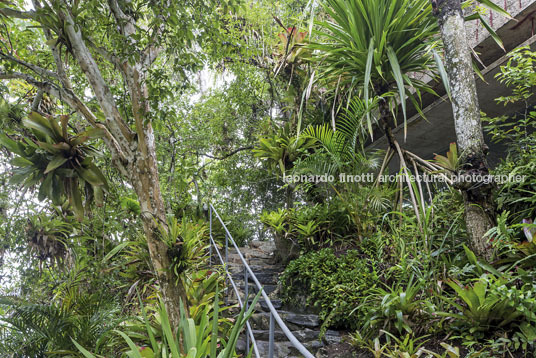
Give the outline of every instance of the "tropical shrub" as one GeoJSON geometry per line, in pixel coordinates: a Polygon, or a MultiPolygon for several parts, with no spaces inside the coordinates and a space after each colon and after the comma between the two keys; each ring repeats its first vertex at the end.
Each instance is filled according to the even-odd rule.
{"type": "Polygon", "coordinates": [[[262,223],[272,230],[274,235],[280,240],[285,240],[292,243],[297,254],[301,250],[305,252],[328,246],[339,246],[344,244],[345,240],[349,238],[353,235],[352,230],[353,229],[349,214],[343,204],[337,197],[325,203],[309,205],[300,205],[290,209],[280,209],[270,212],[263,212],[260,219],[262,223]]]}
{"type": "Polygon", "coordinates": [[[366,332],[375,333],[382,329],[388,332],[393,332],[398,334],[409,333],[413,333],[414,327],[423,328],[424,326],[425,316],[429,314],[426,310],[425,304],[427,301],[422,298],[422,291],[425,285],[424,282],[412,276],[407,284],[394,284],[392,287],[388,286],[385,288],[379,287],[372,289],[370,294],[359,307],[363,307],[362,311],[366,313],[365,323],[362,327],[363,336],[366,336],[366,332]]]}
{"type": "MultiPolygon", "coordinates": [[[[173,332],[163,300],[160,297],[154,317],[150,318],[147,314],[145,307],[141,304],[142,316],[142,322],[146,330],[144,337],[134,333],[131,338],[127,333],[117,330],[116,333],[124,339],[130,349],[126,353],[129,357],[140,358],[180,358],[184,357],[191,358],[230,358],[236,355],[236,346],[239,336],[247,321],[253,313],[257,302],[263,292],[259,292],[253,300],[249,310],[244,306],[235,318],[231,329],[226,336],[220,336],[219,332],[220,320],[220,298],[217,284],[213,304],[204,306],[199,316],[200,321],[196,322],[194,318],[187,317],[185,306],[180,306],[180,320],[175,335],[173,332]],[[156,332],[160,332],[160,336],[155,336],[156,332]],[[155,320],[158,327],[154,327],[155,320]],[[136,345],[135,341],[142,342],[136,345]]],[[[74,340],[73,342],[86,358],[97,358],[94,354],[90,353],[85,347],[74,340]]],[[[251,351],[247,357],[251,356],[251,351]]]]}
{"type": "Polygon", "coordinates": [[[323,330],[329,327],[355,329],[362,323],[362,310],[356,309],[357,303],[379,284],[379,275],[377,271],[376,263],[365,259],[357,250],[351,250],[337,255],[333,249],[327,248],[308,253],[293,261],[289,264],[281,277],[283,299],[290,304],[303,304],[298,301],[301,297],[309,307],[316,308],[323,323],[323,330]]]}
{"type": "Polygon", "coordinates": [[[60,301],[54,301],[46,303],[28,302],[6,297],[0,299],[0,305],[6,308],[6,313],[0,319],[0,325],[4,330],[3,335],[0,339],[0,351],[4,354],[11,354],[24,357],[42,357],[52,355],[82,357],[77,351],[72,339],[84,345],[92,345],[97,353],[113,357],[120,357],[117,351],[118,339],[113,332],[124,318],[121,314],[119,305],[101,293],[97,294],[79,293],[73,290],[60,301]]]}
{"type": "Polygon", "coordinates": [[[510,221],[515,224],[519,223],[524,219],[533,219],[536,213],[536,159],[536,136],[533,132],[536,128],[536,112],[529,104],[534,95],[533,89],[536,84],[534,73],[536,66],[536,52],[532,52],[527,46],[515,50],[508,54],[509,59],[506,65],[500,67],[500,71],[495,77],[513,91],[510,95],[497,98],[497,103],[515,105],[520,108],[519,113],[512,118],[505,116],[493,118],[483,118],[487,124],[485,128],[491,136],[493,141],[508,145],[508,155],[494,170],[493,174],[506,176],[511,179],[500,185],[496,198],[499,210],[508,211],[512,214],[510,221]],[[516,175],[524,178],[520,181],[514,180],[516,175]]]}

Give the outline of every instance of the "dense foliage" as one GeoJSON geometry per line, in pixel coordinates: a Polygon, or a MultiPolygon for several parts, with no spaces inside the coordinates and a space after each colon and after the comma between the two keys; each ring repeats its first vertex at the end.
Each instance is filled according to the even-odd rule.
{"type": "MultiPolygon", "coordinates": [[[[218,243],[227,235],[218,223],[209,228],[207,204],[214,203],[239,245],[252,240],[275,240],[275,263],[284,267],[278,292],[287,308],[312,310],[319,314],[323,334],[329,329],[340,330],[356,352],[377,357],[484,357],[533,356],[536,348],[536,270],[536,143],[534,98],[536,53],[526,47],[512,51],[495,78],[512,92],[496,101],[516,109],[514,116],[482,117],[488,135],[508,151],[491,173],[511,177],[522,175],[523,181],[510,180],[493,187],[494,227],[485,234],[485,257],[471,246],[471,231],[464,216],[465,190],[449,180],[463,169],[464,154],[453,142],[449,151],[427,161],[401,148],[390,131],[411,112],[420,113],[423,95],[438,95],[432,88],[446,82],[443,48],[433,3],[427,0],[221,1],[126,1],[0,0],[0,329],[0,357],[234,357],[239,334],[255,310],[225,306],[222,292],[230,288],[219,267],[209,267],[209,229],[218,243]],[[370,142],[385,134],[390,145],[387,150],[370,150],[370,142]],[[402,181],[424,173],[441,177],[443,182],[402,181]],[[396,182],[382,181],[382,174],[398,174],[396,182]]],[[[463,1],[467,21],[479,19],[498,44],[500,40],[481,15],[484,9],[463,1]]],[[[505,11],[484,0],[497,14],[505,11]]]]}
{"type": "MultiPolygon", "coordinates": [[[[525,357],[533,354],[536,329],[534,312],[535,290],[533,281],[534,245],[534,154],[533,109],[527,104],[533,93],[534,53],[523,47],[511,53],[509,61],[496,77],[512,89],[512,95],[496,99],[498,103],[521,103],[517,117],[485,118],[486,128],[494,140],[508,143],[508,154],[492,172],[512,179],[498,184],[496,199],[500,213],[495,227],[488,232],[488,241],[495,254],[490,262],[479,259],[465,244],[466,234],[460,195],[454,190],[438,187],[432,201],[426,204],[421,212],[425,226],[419,226],[414,212],[407,207],[400,212],[384,211],[383,219],[376,222],[375,229],[363,238],[355,233],[345,237],[345,245],[341,246],[324,239],[321,245],[335,247],[316,251],[304,237],[297,236],[295,226],[290,225],[293,211],[283,210],[264,214],[262,221],[282,237],[295,238],[302,256],[290,262],[281,278],[284,296],[289,304],[305,303],[317,309],[323,319],[323,328],[343,328],[355,332],[353,339],[357,346],[369,349],[378,355],[393,356],[404,353],[416,354],[418,351],[440,357],[443,351],[453,357],[463,356],[496,357],[516,351],[525,357]],[[511,178],[518,174],[525,177],[520,182],[511,178]],[[441,350],[427,348],[442,345],[441,350]]],[[[447,157],[435,156],[445,168],[455,168],[456,147],[452,145],[447,157]]],[[[337,195],[323,199],[322,207],[330,207],[341,201],[337,195]]],[[[348,217],[348,212],[330,210],[331,216],[342,218],[348,217]]],[[[369,214],[361,210],[363,219],[369,214]]],[[[365,185],[359,190],[368,190],[365,185]]]]}

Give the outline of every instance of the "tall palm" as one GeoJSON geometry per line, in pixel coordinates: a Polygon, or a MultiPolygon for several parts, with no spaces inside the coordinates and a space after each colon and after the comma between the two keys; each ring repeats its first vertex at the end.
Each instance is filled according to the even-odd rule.
{"type": "MultiPolygon", "coordinates": [[[[389,142],[386,158],[390,157],[392,153],[397,153],[403,173],[410,179],[403,152],[391,131],[391,120],[396,121],[395,111],[400,103],[404,119],[404,131],[406,131],[406,102],[408,98],[420,112],[421,91],[435,93],[431,87],[421,79],[426,75],[439,73],[445,81],[446,76],[439,56],[435,55],[434,49],[439,46],[438,26],[432,14],[432,8],[428,0],[324,0],[322,4],[327,16],[327,20],[318,22],[321,41],[309,44],[318,58],[320,77],[337,88],[336,92],[345,93],[349,100],[354,95],[362,96],[366,106],[371,103],[370,94],[379,98],[378,107],[379,116],[377,122],[389,142]]],[[[408,186],[410,196],[417,218],[420,217],[417,202],[417,196],[412,187],[408,186]]],[[[372,137],[374,123],[368,110],[365,120],[367,129],[372,137]]]]}
{"type": "MultiPolygon", "coordinates": [[[[366,104],[369,99],[369,92],[381,97],[379,122],[384,130],[391,116],[389,108],[396,108],[400,102],[404,118],[406,118],[406,97],[417,106],[422,91],[433,92],[429,85],[419,79],[425,74],[443,73],[441,62],[437,62],[433,51],[438,45],[438,25],[431,13],[432,8],[428,0],[324,0],[323,6],[329,19],[318,22],[321,42],[311,44],[312,49],[317,50],[320,74],[323,79],[339,87],[341,93],[362,95],[366,104]]],[[[368,129],[372,135],[372,122],[369,115],[367,123],[368,129]]]]}
{"type": "MultiPolygon", "coordinates": [[[[319,65],[320,76],[335,89],[335,93],[345,93],[349,98],[353,95],[361,95],[368,106],[370,93],[380,98],[378,123],[389,142],[386,159],[393,153],[397,153],[402,170],[410,183],[406,161],[410,162],[416,172],[418,157],[402,149],[392,134],[390,124],[391,119],[396,120],[394,113],[400,103],[404,119],[404,134],[406,134],[406,100],[410,100],[421,115],[420,102],[422,90],[435,94],[431,87],[422,80],[425,76],[440,77],[449,92],[447,75],[439,55],[434,50],[441,45],[438,24],[433,15],[432,3],[428,0],[323,0],[322,4],[328,20],[318,22],[322,42],[309,44],[315,51],[319,65]]],[[[418,191],[408,184],[408,190],[419,222],[418,196],[422,198],[422,188],[417,180],[418,191]]],[[[501,45],[500,40],[480,14],[476,13],[465,17],[465,21],[479,19],[491,34],[493,39],[501,45]]],[[[489,0],[478,0],[478,2],[500,13],[506,13],[489,0]]],[[[371,135],[373,131],[373,121],[368,113],[366,124],[371,135]]]]}

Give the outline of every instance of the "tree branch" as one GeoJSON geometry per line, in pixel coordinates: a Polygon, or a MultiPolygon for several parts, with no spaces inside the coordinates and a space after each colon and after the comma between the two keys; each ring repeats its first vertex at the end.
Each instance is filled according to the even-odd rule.
{"type": "Polygon", "coordinates": [[[66,33],[72,46],[72,51],[74,56],[88,80],[103,112],[105,116],[110,130],[123,150],[130,156],[132,156],[131,140],[133,139],[134,135],[123,119],[117,107],[110,89],[104,80],[102,75],[92,55],[86,45],[79,28],[75,29],[74,20],[68,12],[60,11],[59,16],[64,20],[66,33]]]}
{"type": "Polygon", "coordinates": [[[120,7],[117,0],[109,0],[108,3],[112,13],[117,23],[121,29],[121,32],[124,36],[129,37],[136,32],[135,20],[130,16],[126,15],[120,7]]]}
{"type": "MultiPolygon", "coordinates": [[[[155,28],[150,36],[149,44],[143,52],[142,63],[145,67],[149,67],[158,57],[165,47],[161,46],[156,46],[157,40],[162,37],[165,30],[168,19],[171,14],[168,10],[167,16],[159,15],[158,17],[161,21],[160,25],[155,28]]],[[[170,1],[167,1],[163,8],[163,9],[170,9],[171,5],[170,1]]]]}
{"type": "Polygon", "coordinates": [[[213,156],[208,154],[204,154],[202,155],[212,159],[219,160],[224,160],[230,157],[239,152],[247,150],[250,150],[254,148],[254,146],[248,146],[244,147],[241,147],[234,150],[220,157],[213,156]]]}
{"type": "Polygon", "coordinates": [[[121,148],[104,123],[99,123],[97,118],[91,111],[72,91],[61,88],[50,82],[42,82],[27,74],[18,72],[8,73],[4,72],[0,72],[0,79],[18,79],[22,80],[38,89],[39,91],[43,91],[56,98],[65,102],[79,113],[94,127],[104,130],[105,134],[105,139],[113,155],[120,159],[121,162],[127,161],[121,148]]]}
{"type": "MultiPolygon", "coordinates": [[[[51,31],[47,28],[44,28],[44,33],[47,40],[47,43],[52,53],[56,65],[58,77],[62,84],[65,88],[72,91],[72,85],[68,77],[66,72],[65,67],[61,59],[61,55],[57,47],[57,43],[50,42],[53,38],[51,31]]],[[[41,3],[37,0],[32,0],[34,7],[38,9],[42,8],[41,3]]]]}
{"type": "Polygon", "coordinates": [[[0,50],[0,58],[4,58],[12,62],[14,62],[31,70],[37,74],[43,77],[47,77],[52,78],[59,79],[59,75],[56,73],[33,64],[26,62],[6,53],[0,50]]]}
{"type": "Polygon", "coordinates": [[[4,15],[4,16],[12,18],[27,19],[36,19],[36,15],[35,11],[28,11],[24,12],[10,8],[0,8],[0,15],[4,15]]]}

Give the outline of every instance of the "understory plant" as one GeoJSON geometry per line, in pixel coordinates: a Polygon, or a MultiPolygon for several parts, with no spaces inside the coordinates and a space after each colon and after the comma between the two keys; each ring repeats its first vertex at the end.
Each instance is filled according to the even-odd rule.
{"type": "Polygon", "coordinates": [[[286,302],[300,305],[304,303],[318,310],[320,318],[323,322],[323,329],[334,327],[357,328],[362,320],[362,311],[356,308],[356,303],[368,295],[371,290],[378,285],[379,279],[375,262],[364,259],[357,250],[351,250],[338,254],[333,249],[327,248],[314,252],[310,252],[291,262],[281,277],[282,289],[282,297],[286,302]]]}
{"type": "Polygon", "coordinates": [[[366,320],[361,330],[362,332],[379,331],[380,329],[388,333],[393,332],[399,334],[408,333],[413,333],[415,327],[422,328],[426,320],[425,316],[430,314],[430,310],[426,306],[427,301],[423,299],[422,292],[425,285],[421,280],[417,279],[412,275],[408,283],[405,285],[399,283],[385,288],[379,287],[373,289],[362,305],[362,311],[366,312],[366,320]]]}
{"type": "MultiPolygon", "coordinates": [[[[130,357],[137,358],[181,358],[185,357],[190,358],[230,358],[236,356],[236,346],[239,336],[247,321],[254,312],[255,306],[261,295],[262,291],[257,294],[248,309],[244,306],[235,318],[232,327],[226,336],[221,336],[219,332],[220,318],[220,297],[217,284],[213,305],[206,305],[200,314],[199,322],[188,316],[183,304],[180,308],[180,318],[176,333],[173,332],[163,300],[160,297],[154,317],[150,318],[147,314],[145,307],[141,304],[144,325],[146,329],[145,336],[135,335],[131,337],[125,332],[118,330],[114,331],[125,340],[130,350],[125,353],[130,357]],[[156,320],[161,335],[156,339],[153,320],[156,320]],[[143,344],[136,343],[141,341],[143,344]]],[[[86,358],[94,358],[101,357],[91,353],[84,347],[76,342],[73,342],[86,358]]],[[[253,353],[249,351],[248,358],[253,353]]]]}
{"type": "Polygon", "coordinates": [[[485,128],[494,142],[508,145],[508,153],[506,158],[499,163],[493,174],[506,176],[510,179],[500,184],[497,198],[498,210],[511,212],[510,222],[515,224],[519,223],[524,219],[532,219],[536,214],[535,206],[536,200],[536,159],[536,137],[534,133],[536,126],[536,112],[531,104],[534,97],[534,86],[536,86],[536,80],[534,73],[536,66],[536,52],[531,51],[528,47],[521,47],[509,53],[506,65],[500,67],[500,71],[496,76],[497,80],[507,86],[511,91],[510,95],[497,98],[496,102],[500,104],[514,106],[519,109],[511,116],[483,117],[486,124],[485,128]],[[515,180],[517,175],[522,180],[515,180]]]}
{"type": "Polygon", "coordinates": [[[280,209],[270,212],[263,212],[260,219],[266,226],[272,230],[274,235],[283,240],[291,241],[299,250],[306,252],[323,247],[340,245],[351,235],[352,229],[348,214],[341,202],[335,198],[324,204],[301,205],[288,209],[280,209]]]}
{"type": "Polygon", "coordinates": [[[31,357],[60,356],[81,357],[76,348],[73,339],[84,345],[92,345],[96,351],[110,357],[120,357],[116,351],[119,341],[113,332],[125,318],[121,313],[118,303],[100,293],[91,294],[69,290],[62,300],[45,303],[26,302],[12,298],[4,297],[0,299],[0,306],[6,308],[6,312],[0,319],[0,352],[14,356],[31,357]]]}

